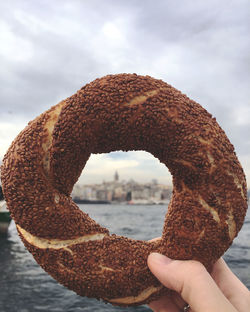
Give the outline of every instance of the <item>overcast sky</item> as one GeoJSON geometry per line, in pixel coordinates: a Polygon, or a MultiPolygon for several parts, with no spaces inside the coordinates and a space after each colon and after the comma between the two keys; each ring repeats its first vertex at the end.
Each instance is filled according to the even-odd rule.
{"type": "MultiPolygon", "coordinates": [[[[110,73],[130,73],[147,74],[166,81],[199,103],[215,116],[233,144],[250,184],[250,75],[250,0],[212,0],[208,1],[184,0],[57,0],[9,0],[0,2],[0,10],[0,162],[11,142],[30,120],[61,100],[71,95],[83,85],[97,78],[110,73]]],[[[168,183],[171,179],[166,168],[150,154],[143,152],[116,153],[92,155],[84,170],[81,179],[82,183],[90,183],[113,179],[114,171],[118,170],[121,179],[133,178],[138,181],[149,181],[154,178],[163,183],[168,183]]]]}

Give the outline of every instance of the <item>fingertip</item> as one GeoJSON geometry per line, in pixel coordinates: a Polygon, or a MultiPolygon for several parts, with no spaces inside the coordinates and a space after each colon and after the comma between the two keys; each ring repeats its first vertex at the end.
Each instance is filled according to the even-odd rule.
{"type": "Polygon", "coordinates": [[[164,255],[163,255],[159,253],[151,253],[148,257],[148,263],[150,266],[159,265],[167,265],[171,263],[172,261],[173,260],[169,258],[164,255]]]}
{"type": "Polygon", "coordinates": [[[173,260],[161,254],[157,253],[151,253],[148,257],[147,263],[150,270],[161,283],[164,283],[164,281],[166,277],[165,276],[167,273],[168,269],[167,269],[170,264],[171,264],[173,260]]]}

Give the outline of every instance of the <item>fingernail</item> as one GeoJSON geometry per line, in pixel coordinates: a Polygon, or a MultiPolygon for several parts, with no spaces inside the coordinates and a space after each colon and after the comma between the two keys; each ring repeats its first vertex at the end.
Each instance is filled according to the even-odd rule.
{"type": "Polygon", "coordinates": [[[173,260],[161,254],[157,253],[152,253],[148,256],[150,257],[150,261],[152,261],[160,265],[166,265],[170,264],[173,260]]]}

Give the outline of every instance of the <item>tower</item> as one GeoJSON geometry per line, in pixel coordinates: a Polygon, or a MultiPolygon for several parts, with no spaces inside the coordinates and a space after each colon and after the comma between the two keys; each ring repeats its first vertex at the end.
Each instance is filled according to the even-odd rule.
{"type": "Polygon", "coordinates": [[[119,176],[117,171],[115,171],[114,180],[116,182],[120,181],[119,180],[119,176]]]}

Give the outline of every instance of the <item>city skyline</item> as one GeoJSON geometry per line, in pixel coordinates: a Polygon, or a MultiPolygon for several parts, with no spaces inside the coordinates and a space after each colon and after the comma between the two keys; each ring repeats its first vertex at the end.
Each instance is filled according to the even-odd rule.
{"type": "Polygon", "coordinates": [[[128,180],[121,179],[117,170],[113,174],[113,179],[107,181],[105,180],[101,183],[90,184],[86,184],[76,183],[74,187],[71,195],[74,200],[78,202],[86,201],[94,202],[98,201],[102,203],[113,203],[146,204],[161,204],[166,203],[170,200],[172,192],[172,185],[166,185],[158,183],[157,179],[153,179],[149,182],[141,183],[132,178],[128,180]]]}

